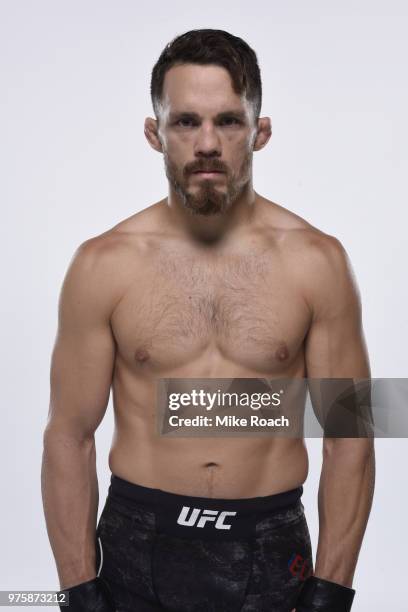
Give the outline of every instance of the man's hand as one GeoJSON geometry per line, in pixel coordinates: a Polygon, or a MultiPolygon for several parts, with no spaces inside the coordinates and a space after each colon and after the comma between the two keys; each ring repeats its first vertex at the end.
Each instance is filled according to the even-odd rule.
{"type": "Polygon", "coordinates": [[[303,585],[297,601],[296,608],[291,612],[350,612],[355,594],[355,590],[349,587],[330,581],[323,579],[313,575],[308,578],[303,585]]]}
{"type": "MultiPolygon", "coordinates": [[[[68,608],[69,612],[88,612],[91,610],[95,612],[117,612],[108,586],[105,581],[97,576],[95,579],[79,584],[71,588],[59,592],[59,595],[67,595],[69,603],[68,608]]],[[[60,605],[60,610],[65,610],[67,606],[60,605]]]]}

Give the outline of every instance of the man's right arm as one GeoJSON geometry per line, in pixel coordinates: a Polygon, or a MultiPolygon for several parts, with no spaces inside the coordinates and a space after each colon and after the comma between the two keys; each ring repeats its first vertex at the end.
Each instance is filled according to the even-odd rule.
{"type": "Polygon", "coordinates": [[[110,326],[110,317],[114,303],[114,287],[107,263],[107,251],[100,239],[96,238],[83,243],[75,253],[64,280],[60,297],[57,335],[51,361],[51,390],[48,420],[44,433],[44,446],[41,478],[43,502],[48,534],[57,567],[61,589],[68,588],[94,578],[96,574],[95,559],[95,537],[98,503],[98,490],[94,433],[105,413],[109,397],[115,354],[115,345],[110,326]]]}

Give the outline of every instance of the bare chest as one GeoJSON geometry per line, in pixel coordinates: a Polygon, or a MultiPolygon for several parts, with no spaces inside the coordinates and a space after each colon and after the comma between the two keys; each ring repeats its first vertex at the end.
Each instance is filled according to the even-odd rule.
{"type": "Polygon", "coordinates": [[[309,322],[309,313],[299,289],[288,274],[287,267],[269,257],[256,255],[223,259],[216,263],[199,260],[174,257],[160,258],[142,272],[137,274],[124,294],[112,317],[112,326],[120,356],[132,370],[166,376],[184,368],[188,364],[201,363],[200,376],[215,375],[210,364],[229,363],[250,376],[259,373],[271,375],[286,371],[299,354],[309,322]]]}

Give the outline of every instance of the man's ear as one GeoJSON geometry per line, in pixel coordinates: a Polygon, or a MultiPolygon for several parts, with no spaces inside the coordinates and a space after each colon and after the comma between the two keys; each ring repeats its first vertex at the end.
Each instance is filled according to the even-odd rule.
{"type": "Polygon", "coordinates": [[[269,117],[258,118],[257,127],[257,133],[254,142],[253,150],[257,151],[263,148],[268,142],[271,137],[272,133],[271,121],[269,117]]]}
{"type": "Polygon", "coordinates": [[[145,119],[144,126],[144,133],[149,143],[152,148],[159,152],[163,152],[162,145],[159,135],[158,130],[158,121],[150,117],[145,119]]]}

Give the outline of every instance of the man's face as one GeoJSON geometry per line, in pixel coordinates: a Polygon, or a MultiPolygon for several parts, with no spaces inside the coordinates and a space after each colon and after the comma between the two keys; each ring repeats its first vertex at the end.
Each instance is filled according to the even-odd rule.
{"type": "Polygon", "coordinates": [[[252,158],[256,127],[252,107],[244,97],[233,92],[230,74],[220,66],[187,64],[172,67],[165,75],[163,90],[163,101],[159,115],[159,135],[162,146],[167,177],[187,209],[193,214],[212,215],[226,212],[240,195],[252,177],[252,158]]]}

